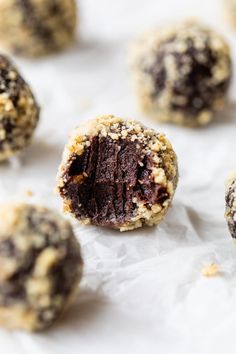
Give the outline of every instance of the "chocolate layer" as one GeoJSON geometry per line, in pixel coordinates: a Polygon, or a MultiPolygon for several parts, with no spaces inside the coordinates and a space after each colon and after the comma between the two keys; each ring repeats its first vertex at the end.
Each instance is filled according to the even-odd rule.
{"type": "Polygon", "coordinates": [[[136,141],[131,141],[123,139],[115,140],[108,138],[93,137],[90,142],[90,146],[84,150],[83,154],[79,156],[74,155],[71,159],[68,168],[65,173],[66,182],[64,186],[61,190],[61,195],[71,201],[71,205],[72,211],[78,219],[85,218],[90,218],[92,223],[96,225],[116,227],[120,226],[131,219],[136,214],[137,208],[136,200],[141,203],[145,204],[147,208],[151,208],[152,204],[163,203],[169,196],[166,188],[160,185],[154,183],[151,170],[153,163],[151,156],[142,154],[142,146],[136,141]]]}

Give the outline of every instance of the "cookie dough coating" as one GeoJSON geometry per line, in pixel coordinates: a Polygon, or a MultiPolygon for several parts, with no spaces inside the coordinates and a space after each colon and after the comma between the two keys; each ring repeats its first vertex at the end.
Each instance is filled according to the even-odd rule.
{"type": "Polygon", "coordinates": [[[0,217],[1,221],[0,238],[0,324],[11,329],[23,329],[32,331],[45,329],[54,322],[67,306],[80,281],[82,270],[82,262],[79,243],[75,239],[71,225],[55,212],[43,207],[17,203],[0,206],[0,217]]]}
{"type": "Polygon", "coordinates": [[[226,184],[226,212],[225,214],[229,229],[230,232],[233,238],[236,238],[236,172],[231,175],[226,184]]]}
{"type": "Polygon", "coordinates": [[[5,160],[16,154],[24,148],[30,143],[33,134],[38,122],[39,116],[39,108],[30,87],[21,76],[15,67],[6,56],[0,55],[0,161],[5,160]]]}
{"type": "Polygon", "coordinates": [[[77,21],[76,10],[76,4],[75,0],[0,0],[0,45],[9,51],[19,55],[31,57],[38,57],[62,50],[72,43],[75,35],[77,21]]]}
{"type": "Polygon", "coordinates": [[[70,213],[83,223],[109,227],[122,231],[131,230],[146,225],[150,226],[158,223],[162,220],[170,205],[177,185],[178,177],[177,160],[174,150],[165,136],[145,127],[141,124],[132,120],[124,120],[111,115],[99,117],[76,129],[65,149],[63,159],[58,175],[58,190],[64,202],[64,210],[70,213]]]}
{"type": "Polygon", "coordinates": [[[142,109],[159,121],[165,122],[169,122],[191,126],[203,125],[209,123],[212,119],[215,112],[223,108],[225,103],[231,76],[231,64],[230,51],[228,46],[224,39],[212,30],[199,24],[192,22],[185,22],[178,25],[155,30],[144,34],[135,44],[131,53],[131,65],[138,98],[142,109]]]}

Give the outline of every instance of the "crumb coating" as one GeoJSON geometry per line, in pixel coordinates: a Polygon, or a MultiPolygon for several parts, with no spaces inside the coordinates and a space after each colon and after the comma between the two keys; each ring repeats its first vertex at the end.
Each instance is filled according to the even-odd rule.
{"type": "Polygon", "coordinates": [[[44,207],[20,203],[12,203],[0,206],[0,217],[1,221],[0,238],[0,324],[5,327],[12,329],[22,329],[33,331],[45,329],[55,321],[68,305],[77,287],[82,275],[82,260],[79,245],[73,233],[72,226],[57,213],[44,207]]]}
{"type": "Polygon", "coordinates": [[[39,119],[40,110],[30,87],[24,80],[16,68],[6,56],[0,55],[0,161],[5,160],[18,153],[30,143],[39,119]]]}
{"type": "Polygon", "coordinates": [[[131,64],[137,96],[142,110],[150,115],[158,121],[175,123],[190,126],[194,126],[205,125],[211,121],[215,112],[221,110],[225,104],[232,74],[232,68],[230,50],[228,45],[224,39],[214,31],[206,27],[195,22],[188,21],[174,26],[169,26],[150,31],[144,34],[134,45],[131,52],[131,64]]]}
{"type": "Polygon", "coordinates": [[[8,51],[18,55],[30,57],[39,57],[63,50],[73,42],[75,36],[77,21],[77,12],[75,0],[0,0],[0,45],[8,51]]]}

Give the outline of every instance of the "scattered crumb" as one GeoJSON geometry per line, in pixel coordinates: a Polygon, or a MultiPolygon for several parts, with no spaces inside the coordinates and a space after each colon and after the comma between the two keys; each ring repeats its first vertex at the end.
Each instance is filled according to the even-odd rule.
{"type": "Polygon", "coordinates": [[[212,264],[205,265],[202,270],[202,275],[206,277],[210,277],[215,276],[219,274],[219,265],[215,263],[210,263],[212,264]]]}
{"type": "Polygon", "coordinates": [[[25,196],[32,197],[34,194],[32,190],[26,190],[24,193],[25,196]]]}

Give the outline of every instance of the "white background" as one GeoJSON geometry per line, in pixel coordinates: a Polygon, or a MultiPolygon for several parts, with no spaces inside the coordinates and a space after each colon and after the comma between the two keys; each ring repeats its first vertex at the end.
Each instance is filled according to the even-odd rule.
{"type": "Polygon", "coordinates": [[[233,81],[229,107],[216,117],[215,122],[206,128],[193,130],[167,125],[155,124],[138,112],[130,83],[127,62],[127,52],[130,43],[137,33],[154,25],[191,16],[199,17],[226,35],[231,45],[234,58],[236,47],[236,34],[225,21],[220,1],[214,0],[80,0],[80,25],[78,40],[74,48],[62,55],[34,61],[14,58],[25,77],[31,84],[42,108],[41,121],[32,145],[22,156],[0,166],[0,199],[4,201],[13,198],[24,199],[25,190],[33,190],[35,196],[27,201],[43,203],[61,210],[61,201],[53,193],[56,173],[62,151],[70,130],[81,122],[100,114],[112,113],[119,116],[135,118],[167,134],[178,154],[180,171],[180,181],[172,208],[165,219],[158,228],[148,228],[124,234],[93,227],[74,226],[82,246],[85,263],[85,272],[80,295],[77,302],[61,321],[45,333],[33,334],[0,330],[0,352],[6,354],[144,354],[173,354],[205,353],[210,354],[235,353],[236,309],[236,248],[231,239],[224,218],[224,183],[228,174],[236,168],[236,113],[236,87],[233,81]],[[220,264],[220,274],[213,278],[204,278],[201,273],[203,267],[212,262],[220,264]]]}

